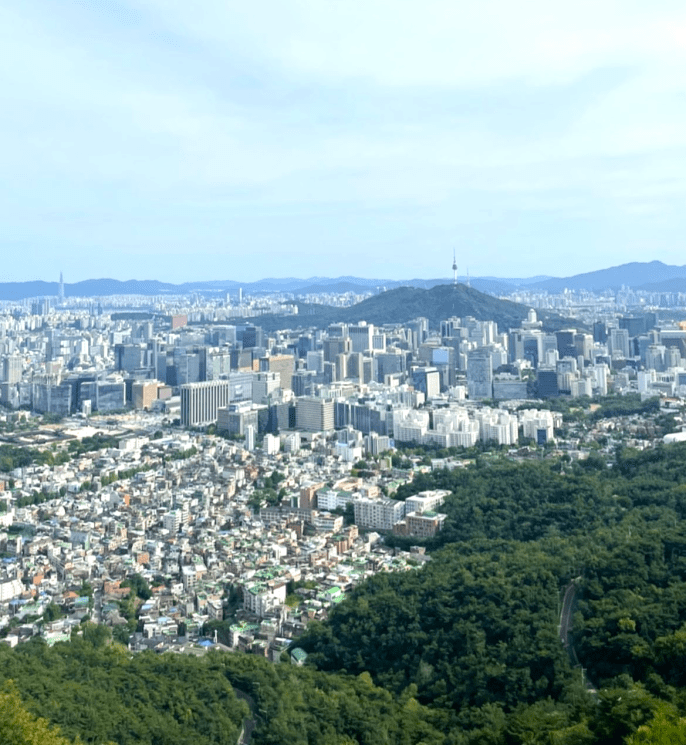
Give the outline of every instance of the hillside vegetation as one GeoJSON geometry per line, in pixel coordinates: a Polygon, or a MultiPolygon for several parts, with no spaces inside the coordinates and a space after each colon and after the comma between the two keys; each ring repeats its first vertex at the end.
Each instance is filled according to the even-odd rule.
{"type": "MultiPolygon", "coordinates": [[[[363,320],[378,325],[386,324],[390,318],[395,323],[405,323],[418,317],[428,318],[431,328],[438,328],[441,321],[453,316],[460,317],[472,316],[479,320],[495,320],[501,332],[520,326],[522,321],[526,320],[529,307],[492,296],[460,283],[456,286],[443,284],[427,289],[412,287],[401,287],[378,294],[347,308],[300,303],[298,316],[258,316],[250,321],[268,330],[299,327],[325,327],[329,324],[338,322],[355,323],[363,320]]],[[[546,311],[540,311],[539,315],[546,330],[553,331],[578,323],[546,311]]]]}

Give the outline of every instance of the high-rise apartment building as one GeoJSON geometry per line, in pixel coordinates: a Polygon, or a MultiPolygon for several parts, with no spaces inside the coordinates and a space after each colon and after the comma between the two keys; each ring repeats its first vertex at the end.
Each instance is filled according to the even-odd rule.
{"type": "Polygon", "coordinates": [[[378,499],[360,498],[353,501],[355,523],[358,527],[379,530],[390,531],[395,523],[401,520],[405,514],[405,502],[389,499],[378,499]]]}
{"type": "Polygon", "coordinates": [[[440,375],[439,370],[434,367],[417,367],[412,370],[412,382],[415,389],[424,393],[427,400],[432,397],[439,395],[441,387],[440,384],[440,375]]]}
{"type": "Polygon", "coordinates": [[[217,428],[219,432],[223,432],[233,435],[245,436],[248,426],[252,426],[255,432],[259,430],[258,422],[260,408],[250,402],[240,402],[223,407],[219,409],[217,417],[217,428]]]}
{"type": "Polygon", "coordinates": [[[266,403],[280,390],[280,373],[276,372],[260,372],[255,374],[252,384],[252,400],[256,403],[266,403]]]}
{"type": "Polygon", "coordinates": [[[610,332],[610,352],[613,357],[628,358],[631,356],[629,342],[629,333],[627,329],[613,328],[610,332]]]}
{"type": "Polygon", "coordinates": [[[558,353],[560,358],[567,357],[577,357],[577,350],[575,344],[576,329],[567,329],[556,332],[558,353]]]}

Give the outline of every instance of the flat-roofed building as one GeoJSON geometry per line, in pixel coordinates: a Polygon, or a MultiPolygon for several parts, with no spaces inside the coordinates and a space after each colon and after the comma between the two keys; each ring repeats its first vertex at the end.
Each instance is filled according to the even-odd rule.
{"type": "Polygon", "coordinates": [[[313,432],[328,431],[334,429],[334,401],[316,397],[300,397],[296,403],[296,428],[313,432]]]}
{"type": "Polygon", "coordinates": [[[193,383],[181,386],[181,426],[205,426],[217,422],[219,409],[228,405],[230,400],[230,381],[218,380],[193,383]]]}
{"type": "Polygon", "coordinates": [[[358,527],[376,530],[392,530],[394,524],[401,520],[405,513],[405,502],[389,499],[380,499],[358,498],[353,501],[355,523],[358,527]]]}

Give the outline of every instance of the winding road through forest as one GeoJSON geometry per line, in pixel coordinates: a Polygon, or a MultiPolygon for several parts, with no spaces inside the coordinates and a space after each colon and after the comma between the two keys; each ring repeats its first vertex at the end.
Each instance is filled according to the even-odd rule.
{"type": "Polygon", "coordinates": [[[581,668],[582,672],[582,680],[587,690],[593,695],[597,695],[597,690],[591,681],[585,676],[585,672],[582,664],[578,657],[573,643],[572,634],[574,603],[575,603],[577,588],[574,580],[565,589],[560,616],[558,631],[560,640],[568,653],[572,664],[581,668]]]}

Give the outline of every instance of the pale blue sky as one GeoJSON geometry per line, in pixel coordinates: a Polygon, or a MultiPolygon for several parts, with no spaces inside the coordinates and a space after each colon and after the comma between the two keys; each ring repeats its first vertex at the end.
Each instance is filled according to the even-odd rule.
{"type": "Polygon", "coordinates": [[[4,0],[0,7],[0,280],[55,279],[62,269],[68,282],[100,276],[178,281],[220,278],[248,281],[267,276],[437,277],[449,273],[455,248],[461,273],[501,276],[568,275],[638,259],[686,264],[686,6],[683,2],[584,0],[572,3],[444,0],[101,0],[90,2],[4,0]]]}

